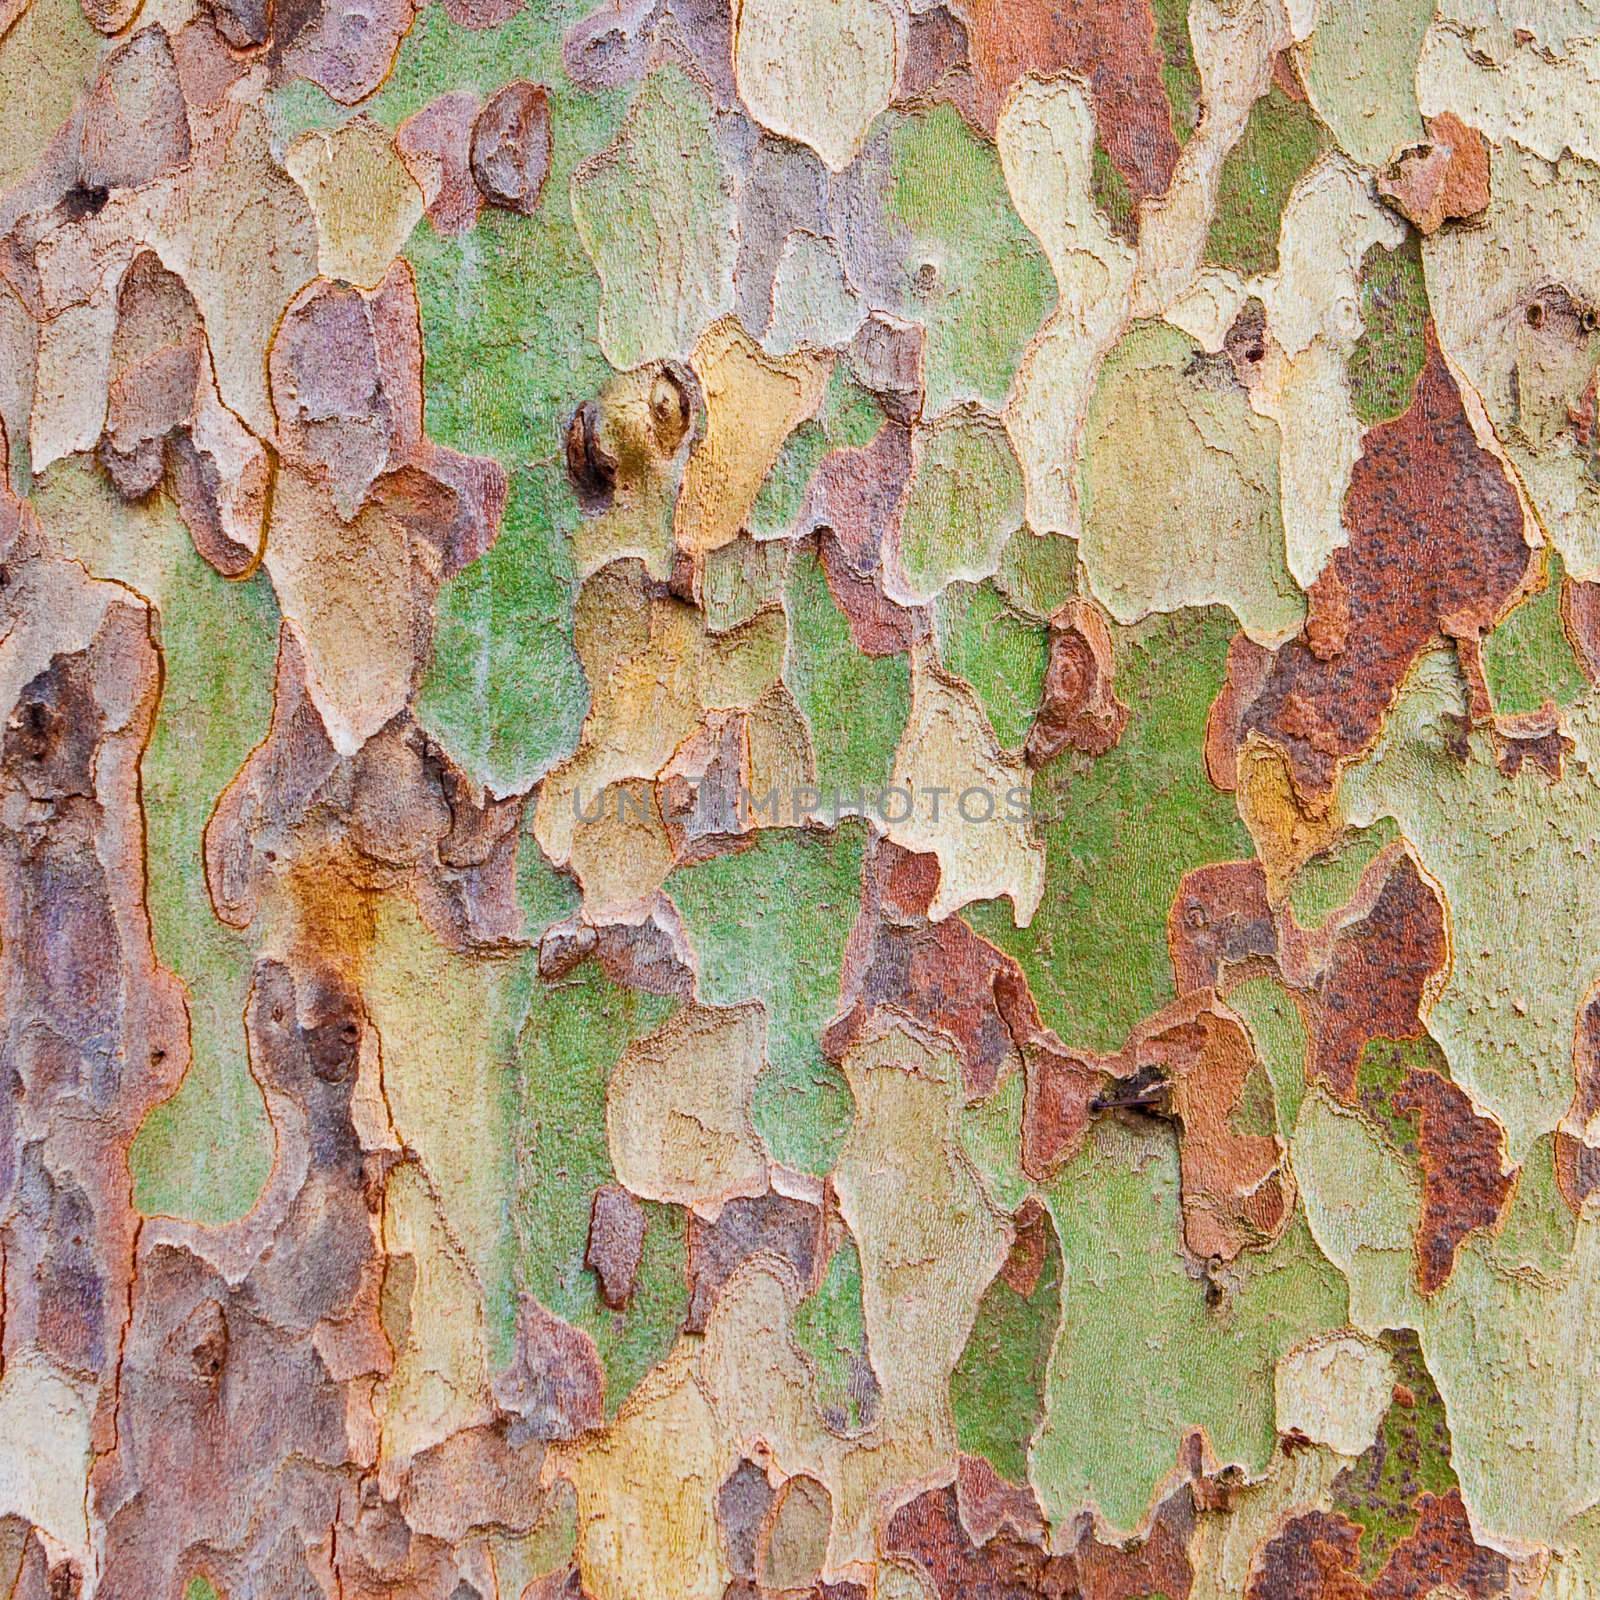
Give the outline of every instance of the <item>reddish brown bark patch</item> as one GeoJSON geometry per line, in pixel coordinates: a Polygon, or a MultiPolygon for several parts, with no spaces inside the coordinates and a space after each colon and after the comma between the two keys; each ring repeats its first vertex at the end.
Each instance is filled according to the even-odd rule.
{"type": "Polygon", "coordinates": [[[1315,989],[1311,1077],[1323,1079],[1342,1101],[1352,1101],[1362,1051],[1373,1038],[1415,1039],[1424,1032],[1421,1009],[1428,984],[1444,966],[1447,953],[1443,910],[1434,889],[1423,880],[1413,860],[1401,849],[1368,869],[1387,873],[1369,912],[1340,929],[1315,989]]]}
{"type": "Polygon", "coordinates": [[[1600,583],[1579,581],[1566,576],[1563,583],[1562,616],[1566,633],[1573,646],[1580,667],[1591,683],[1600,683],[1600,583]]]}
{"type": "Polygon", "coordinates": [[[1257,730],[1285,751],[1301,794],[1320,797],[1332,790],[1339,764],[1364,752],[1375,738],[1408,670],[1422,651],[1440,636],[1473,643],[1492,626],[1526,578],[1533,553],[1524,542],[1521,506],[1498,461],[1477,442],[1430,323],[1426,331],[1427,361],[1406,414],[1367,430],[1345,501],[1343,519],[1351,541],[1335,553],[1309,593],[1310,609],[1303,635],[1279,649],[1258,697],[1242,721],[1242,733],[1257,730]]]}
{"type": "Polygon", "coordinates": [[[1106,753],[1120,738],[1128,720],[1129,710],[1115,695],[1113,647],[1110,632],[1098,610],[1088,601],[1072,598],[1050,618],[1049,651],[1041,704],[1023,750],[1029,766],[1039,768],[1069,748],[1095,757],[1106,753]]]}
{"type": "Polygon", "coordinates": [[[799,525],[799,533],[817,535],[824,574],[833,598],[848,620],[854,646],[870,655],[879,656],[905,651],[924,623],[921,613],[890,600],[883,591],[883,553],[896,539],[904,490],[911,471],[910,428],[888,423],[865,446],[834,450],[818,466],[799,525]]]}
{"type": "Polygon", "coordinates": [[[1087,0],[961,0],[955,8],[967,22],[978,118],[991,135],[1011,85],[1028,72],[1047,76],[1067,70],[1087,80],[1101,143],[1137,201],[1166,192],[1180,152],[1162,77],[1162,62],[1150,0],[1114,0],[1093,5],[1087,0]]]}
{"type": "Polygon", "coordinates": [[[937,858],[913,853],[886,842],[879,846],[865,881],[862,915],[848,953],[843,984],[845,1011],[823,1034],[823,1051],[828,1060],[841,1061],[878,1007],[889,1004],[942,1031],[954,1041],[962,1063],[964,1092],[970,1101],[992,1093],[1004,1062],[1039,1031],[1039,1020],[1018,964],[978,936],[957,916],[932,924],[924,916],[937,884],[937,858]]]}
{"type": "Polygon", "coordinates": [[[1417,1116],[1423,1184],[1423,1213],[1416,1242],[1418,1280],[1423,1293],[1432,1293],[1449,1278],[1460,1241],[1475,1228],[1494,1226],[1512,1187],[1512,1177],[1502,1172],[1504,1131],[1490,1118],[1478,1114],[1464,1090],[1432,1070],[1412,1070],[1390,1102],[1398,1113],[1417,1116]]]}
{"type": "Polygon", "coordinates": [[[1117,1076],[1136,1080],[1157,1073],[1170,1085],[1170,1108],[1179,1125],[1180,1182],[1185,1243],[1200,1260],[1231,1261],[1246,1247],[1267,1242],[1281,1230],[1289,1215],[1289,1187],[1282,1170],[1283,1151],[1274,1131],[1254,1131],[1240,1126],[1247,1085],[1258,1065],[1252,1041],[1240,1022],[1220,1006],[1213,992],[1202,991],[1177,1002],[1138,1029],[1112,1066],[1117,1076]]]}
{"type": "Polygon", "coordinates": [[[1278,953],[1278,935],[1273,912],[1268,901],[1265,871],[1258,860],[1214,864],[1192,870],[1181,881],[1169,913],[1167,939],[1176,988],[1180,994],[1219,986],[1227,969],[1274,963],[1278,953]]]}
{"type": "Polygon", "coordinates": [[[1478,216],[1490,202],[1490,169],[1488,145],[1482,135],[1447,111],[1424,122],[1429,141],[1405,150],[1377,180],[1378,195],[1426,235],[1436,233],[1445,222],[1478,216]]]}
{"type": "Polygon", "coordinates": [[[1355,1575],[1358,1545],[1362,1530],[1341,1515],[1315,1511],[1293,1518],[1263,1547],[1246,1589],[1246,1600],[1364,1600],[1365,1587],[1355,1575]]]}
{"type": "Polygon", "coordinates": [[[956,1487],[950,1486],[925,1492],[895,1513],[884,1536],[885,1555],[911,1558],[928,1576],[941,1600],[1039,1600],[1040,1596],[1070,1596],[1076,1588],[1071,1561],[1048,1555],[1040,1544],[1020,1538],[1007,1524],[980,1545],[973,1543],[961,1521],[956,1487]]]}
{"type": "Polygon", "coordinates": [[[1186,1600],[1194,1577],[1185,1549],[1195,1521],[1191,1490],[1184,1487],[1156,1508],[1147,1537],[1121,1545],[1100,1542],[1090,1517],[1083,1518],[1076,1544],[1069,1554],[1050,1555],[1045,1547],[1045,1528],[1031,1493],[999,1482],[985,1464],[963,1457],[957,1485],[927,1491],[896,1512],[885,1535],[884,1554],[914,1561],[928,1576],[941,1600],[1136,1600],[1154,1594],[1186,1600]]]}
{"type": "Polygon", "coordinates": [[[1274,663],[1274,654],[1239,632],[1229,645],[1224,683],[1208,713],[1204,748],[1207,773],[1214,787],[1225,793],[1233,793],[1238,787],[1238,754],[1244,740],[1246,719],[1264,687],[1274,663]]]}
{"type": "Polygon", "coordinates": [[[1418,1502],[1419,1518],[1417,1527],[1395,1550],[1371,1589],[1372,1600],[1418,1600],[1441,1589],[1465,1594],[1471,1600],[1485,1600],[1510,1592],[1512,1567],[1506,1554],[1476,1544],[1459,1490],[1453,1487],[1441,1497],[1425,1492],[1418,1502]]]}
{"type": "Polygon", "coordinates": [[[1107,1074],[1092,1058],[1064,1051],[1039,1047],[1029,1053],[1022,1125],[1022,1166],[1036,1181],[1043,1181],[1080,1150],[1094,1114],[1091,1110],[1107,1074]]]}
{"type": "Polygon", "coordinates": [[[611,1310],[624,1310],[631,1296],[641,1257],[646,1218],[642,1205],[631,1193],[620,1185],[608,1184],[596,1191],[593,1202],[585,1265],[597,1273],[602,1299],[611,1310]]]}
{"type": "Polygon", "coordinates": [[[436,231],[449,236],[471,230],[477,220],[482,200],[471,173],[470,154],[473,127],[480,108],[476,95],[459,91],[442,95],[401,123],[396,134],[396,149],[424,196],[427,214],[436,231]]]}

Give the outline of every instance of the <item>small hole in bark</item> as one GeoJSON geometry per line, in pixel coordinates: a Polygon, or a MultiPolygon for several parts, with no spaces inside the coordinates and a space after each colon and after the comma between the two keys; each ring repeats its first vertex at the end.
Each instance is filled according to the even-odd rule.
{"type": "Polygon", "coordinates": [[[1536,329],[1543,326],[1545,319],[1545,309],[1541,301],[1533,301],[1526,307],[1525,318],[1528,325],[1536,329]]]}

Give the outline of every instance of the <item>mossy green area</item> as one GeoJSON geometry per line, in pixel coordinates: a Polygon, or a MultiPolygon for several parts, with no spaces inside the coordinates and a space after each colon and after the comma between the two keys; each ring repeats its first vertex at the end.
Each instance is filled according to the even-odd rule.
{"type": "Polygon", "coordinates": [[[1097,137],[1092,151],[1091,192],[1095,204],[1115,234],[1130,243],[1136,241],[1138,221],[1136,206],[1132,190],[1097,137]]]}
{"type": "Polygon", "coordinates": [[[1426,361],[1425,329],[1430,315],[1418,237],[1411,232],[1393,251],[1374,243],[1364,255],[1359,283],[1363,331],[1350,356],[1347,373],[1355,415],[1367,427],[1398,418],[1407,412],[1426,361]]]}
{"type": "Polygon", "coordinates": [[[1188,22],[1189,0],[1152,0],[1158,46],[1163,57],[1162,80],[1171,110],[1174,132],[1180,144],[1186,143],[1198,126],[1202,85],[1194,55],[1188,22]]]}
{"type": "Polygon", "coordinates": [[[250,1071],[244,1023],[255,941],[219,921],[208,894],[203,855],[203,834],[221,795],[269,729],[279,620],[274,594],[264,573],[239,582],[225,580],[197,555],[186,531],[173,515],[163,533],[159,630],[165,670],[155,724],[139,770],[146,827],[147,899],[156,957],[183,981],[188,1012],[191,1060],[178,1092],[147,1115],[129,1151],[135,1207],[144,1214],[169,1214],[212,1225],[233,1221],[251,1210],[270,1172],[275,1145],[262,1094],[250,1071]]]}
{"type": "Polygon", "coordinates": [[[433,651],[417,697],[417,719],[467,772],[500,794],[523,791],[575,749],[590,700],[589,687],[571,640],[575,585],[569,541],[579,513],[561,469],[546,465],[519,471],[512,478],[502,530],[494,546],[444,585],[437,602],[433,651]]]}
{"type": "Polygon", "coordinates": [[[1292,99],[1275,84],[1253,107],[1243,133],[1225,160],[1220,178],[1217,203],[1204,254],[1207,263],[1250,276],[1277,270],[1281,220],[1290,191],[1326,147],[1326,136],[1307,103],[1292,99]]]}
{"type": "Polygon", "coordinates": [[[1035,828],[1047,851],[1042,903],[1029,928],[1016,928],[1008,901],[983,902],[965,912],[974,929],[1020,961],[1045,1021],[1070,1045],[1101,1051],[1118,1049],[1133,1026],[1175,996],[1166,937],[1168,911],[1183,874],[1203,864],[1249,858],[1253,848],[1230,797],[1211,786],[1202,755],[1207,712],[1223,681],[1227,648],[1236,626],[1227,610],[1207,607],[1114,630],[1117,693],[1131,713],[1120,743],[1100,758],[1064,757],[1038,772],[1033,785],[1035,828]]]}
{"type": "Polygon", "coordinates": [[[1567,1267],[1577,1238],[1578,1222],[1558,1187],[1555,1168],[1555,1134],[1548,1134],[1535,1141],[1522,1162],[1515,1189],[1507,1205],[1494,1238],[1494,1254],[1497,1265],[1510,1272],[1531,1270],[1553,1280],[1567,1267]]]}
{"type": "Polygon", "coordinates": [[[994,583],[1014,610],[1024,617],[1045,621],[1078,592],[1077,540],[1063,535],[1037,535],[1025,526],[1012,535],[1003,550],[994,583]]]}
{"type": "MultiPolygon", "coordinates": [[[[628,1044],[664,1024],[677,1002],[619,986],[591,959],[559,981],[538,983],[522,1026],[507,1093],[512,1111],[516,1178],[509,1216],[515,1252],[510,1289],[531,1292],[545,1308],[593,1335],[606,1375],[606,1410],[612,1415],[651,1367],[666,1355],[687,1314],[687,1222],[682,1207],[645,1202],[647,1220],[641,1262],[627,1310],[613,1313],[601,1301],[595,1276],[584,1264],[594,1191],[614,1179],[606,1133],[606,1092],[611,1070],[628,1044]]],[[[502,1324],[515,1316],[513,1293],[490,1311],[502,1324]]]]}
{"type": "Polygon", "coordinates": [[[910,708],[910,669],[904,654],[872,658],[858,649],[851,636],[848,620],[831,593],[818,553],[813,549],[795,553],[785,596],[790,635],[784,679],[809,724],[818,783],[826,794],[881,790],[886,784],[910,708]]]}
{"type": "Polygon", "coordinates": [[[971,1335],[951,1379],[951,1401],[959,1447],[964,1453],[983,1456],[1003,1478],[1020,1485],[1027,1484],[1027,1449],[1042,1418],[1050,1353],[1060,1321],[1063,1266],[1060,1246],[1047,1214],[1040,1222],[1045,1238],[1043,1263],[1030,1293],[1021,1293],[997,1275],[980,1303],[971,1335]]]}
{"type": "Polygon", "coordinates": [[[1005,544],[1023,525],[1024,488],[1021,470],[1004,429],[980,413],[961,412],[921,435],[914,473],[902,509],[899,536],[900,565],[913,595],[923,600],[934,597],[953,578],[979,579],[995,571],[1005,544]]]}
{"type": "Polygon", "coordinates": [[[877,1385],[871,1369],[863,1300],[860,1257],[854,1239],[847,1235],[833,1252],[820,1285],[797,1306],[791,1324],[795,1344],[810,1361],[815,1375],[815,1398],[820,1416],[832,1429],[853,1434],[873,1424],[877,1408],[877,1385]]]}
{"type": "Polygon", "coordinates": [[[672,872],[664,887],[680,913],[698,963],[700,1000],[728,1006],[759,998],[766,1007],[768,1067],[757,1080],[752,1099],[752,1119],[775,1160],[819,1176],[830,1171],[851,1125],[855,1105],[841,1072],[821,1055],[821,1032],[838,1008],[844,946],[859,909],[866,828],[848,818],[835,829],[763,829],[749,849],[672,872]]]}
{"type": "Polygon", "coordinates": [[[944,589],[934,609],[940,659],[946,669],[971,684],[999,740],[1009,748],[1019,747],[1026,738],[1041,699],[1048,656],[1048,631],[1041,624],[1017,616],[991,582],[976,585],[956,582],[944,589]]]}
{"type": "Polygon", "coordinates": [[[1250,978],[1228,990],[1226,1003],[1244,1021],[1254,1043],[1257,1058],[1270,1076],[1278,1134],[1286,1142],[1292,1136],[1307,1089],[1306,1072],[1309,1038],[1306,1022],[1293,996],[1275,975],[1250,978]]]}
{"type": "Polygon", "coordinates": [[[1538,712],[1548,704],[1565,709],[1587,692],[1588,685],[1563,624],[1561,612],[1565,569],[1558,552],[1549,547],[1546,552],[1545,586],[1519,603],[1484,639],[1482,651],[1485,676],[1495,710],[1504,716],[1538,712]]]}
{"type": "Polygon", "coordinates": [[[1458,1485],[1451,1459],[1451,1436],[1441,1396],[1425,1363],[1416,1333],[1409,1330],[1386,1331],[1379,1340],[1392,1361],[1397,1385],[1402,1391],[1386,1410],[1375,1443],[1335,1481],[1331,1507],[1363,1528],[1359,1552],[1361,1576],[1369,1583],[1379,1574],[1396,1546],[1414,1531],[1419,1516],[1417,1501],[1423,1493],[1441,1496],[1458,1485]]]}
{"type": "Polygon", "coordinates": [[[1430,1071],[1449,1078],[1448,1064],[1438,1044],[1425,1035],[1415,1040],[1374,1039],[1367,1042],[1358,1065],[1356,1091],[1358,1104],[1393,1147],[1415,1167],[1419,1161],[1417,1112],[1400,1112],[1394,1105],[1394,1097],[1412,1071],[1430,1071]]]}
{"type": "Polygon", "coordinates": [[[891,220],[906,230],[901,313],[927,327],[925,416],[935,417],[960,400],[979,400],[996,410],[1003,407],[1024,348],[1056,301],[1056,283],[1043,252],[1014,209],[995,148],[975,135],[952,105],[941,104],[926,112],[893,120],[888,134],[891,184],[886,206],[891,220]]]}

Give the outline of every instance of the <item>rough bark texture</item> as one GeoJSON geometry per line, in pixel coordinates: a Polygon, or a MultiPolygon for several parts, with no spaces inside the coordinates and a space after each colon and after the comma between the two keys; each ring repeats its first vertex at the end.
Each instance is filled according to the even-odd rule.
{"type": "Polygon", "coordinates": [[[0,0],[0,1595],[19,1600],[1532,1600],[1600,1595],[1600,15],[1580,0],[0,0]]]}

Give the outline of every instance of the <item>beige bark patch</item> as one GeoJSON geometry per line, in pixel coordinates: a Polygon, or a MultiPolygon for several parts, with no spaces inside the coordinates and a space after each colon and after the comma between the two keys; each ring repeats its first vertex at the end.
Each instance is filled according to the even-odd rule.
{"type": "Polygon", "coordinates": [[[364,117],[352,120],[331,131],[304,134],[286,153],[285,167],[304,192],[315,216],[319,243],[319,265],[322,275],[368,288],[377,287],[424,212],[423,194],[385,131],[364,117]]]}
{"type": "Polygon", "coordinates": [[[735,69],[739,92],[754,118],[774,132],[808,145],[836,172],[851,162],[871,122],[890,102],[897,76],[896,15],[884,0],[743,0],[736,6],[735,69]]]}
{"type": "Polygon", "coordinates": [[[639,1197],[687,1205],[714,1217],[729,1198],[761,1194],[767,1185],[766,1151],[750,1119],[749,1104],[754,1082],[764,1068],[765,1014],[759,1003],[735,1008],[688,1007],[652,1035],[629,1046],[613,1072],[607,1096],[607,1135],[613,1165],[620,1181],[639,1197]]]}
{"type": "Polygon", "coordinates": [[[707,421],[705,434],[690,455],[677,505],[675,523],[678,547],[697,555],[725,546],[738,534],[789,433],[816,410],[832,366],[832,356],[798,353],[784,358],[768,357],[732,317],[707,329],[690,360],[705,395],[707,421]]]}
{"type": "Polygon", "coordinates": [[[1032,838],[1026,818],[1031,777],[1020,756],[1009,756],[1003,748],[968,685],[942,672],[924,652],[913,662],[911,708],[893,765],[892,787],[900,793],[889,795],[883,808],[889,837],[907,849],[937,855],[940,867],[939,886],[927,913],[937,922],[973,901],[1009,895],[1019,927],[1028,924],[1043,893],[1044,851],[1032,838]]]}
{"type": "Polygon", "coordinates": [[[720,1550],[715,1513],[715,1492],[737,1458],[719,1438],[713,1414],[694,1376],[694,1344],[683,1343],[649,1375],[623,1407],[611,1429],[572,1452],[567,1470],[578,1492],[579,1564],[585,1591],[597,1600],[641,1600],[648,1596],[674,1596],[678,1600],[720,1600],[731,1575],[720,1550]]]}
{"type": "Polygon", "coordinates": [[[1384,1414],[1391,1402],[1394,1379],[1393,1363],[1381,1347],[1358,1334],[1351,1332],[1308,1341],[1285,1354],[1278,1363],[1275,1380],[1278,1429],[1284,1433],[1297,1429],[1313,1442],[1327,1445],[1342,1455],[1357,1457],[1372,1443],[1384,1414]]]}
{"type": "Polygon", "coordinates": [[[1045,83],[1027,79],[1016,89],[1001,114],[995,134],[1004,171],[1020,217],[1039,239],[1057,280],[1059,303],[1021,364],[1004,417],[1025,479],[1027,519],[1036,532],[1078,533],[1075,472],[1078,437],[1100,356],[1112,345],[1125,315],[1134,268],[1134,252],[1112,234],[1091,196],[1095,119],[1084,89],[1067,77],[1045,83]]]}

